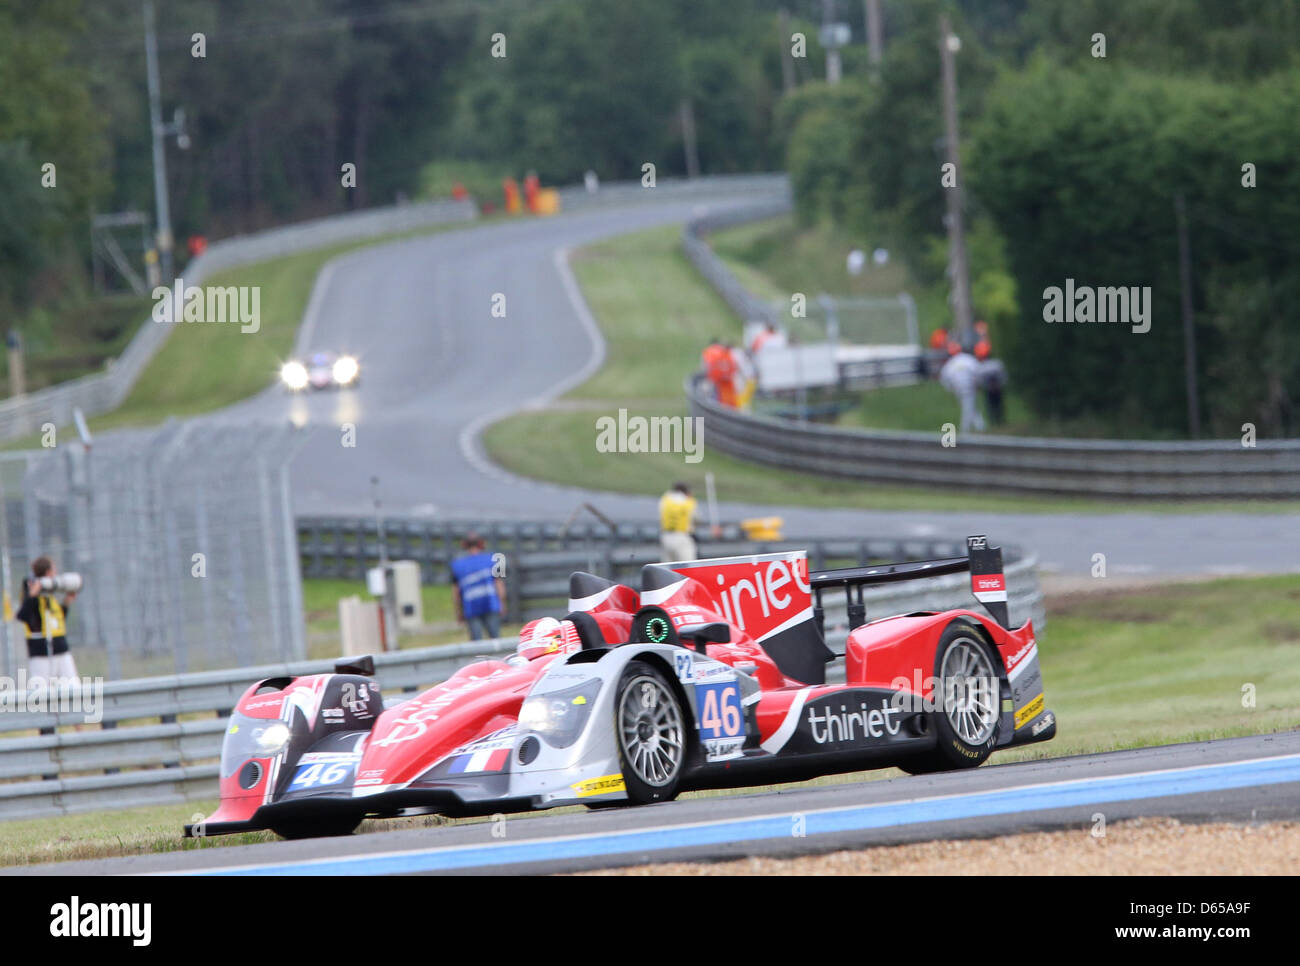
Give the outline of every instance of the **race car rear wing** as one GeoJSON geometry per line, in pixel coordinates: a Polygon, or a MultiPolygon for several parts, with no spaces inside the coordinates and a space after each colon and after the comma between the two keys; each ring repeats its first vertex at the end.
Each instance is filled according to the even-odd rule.
{"type": "Polygon", "coordinates": [[[1009,626],[1006,586],[1003,569],[1001,548],[989,546],[986,535],[972,535],[967,538],[967,556],[866,567],[836,569],[810,573],[810,582],[814,596],[814,618],[819,628],[824,628],[824,612],[822,593],[826,589],[844,588],[848,606],[849,632],[867,622],[863,587],[970,571],[972,592],[994,619],[1003,627],[1009,626]]]}

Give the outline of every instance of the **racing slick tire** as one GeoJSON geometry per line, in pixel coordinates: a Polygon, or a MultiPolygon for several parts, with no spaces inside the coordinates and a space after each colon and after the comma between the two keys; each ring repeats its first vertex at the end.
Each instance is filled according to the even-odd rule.
{"type": "Polygon", "coordinates": [[[687,717],[673,687],[659,670],[646,662],[635,660],[629,662],[619,681],[614,703],[615,735],[628,803],[637,805],[674,800],[685,765],[687,750],[687,717]]]}
{"type": "Polygon", "coordinates": [[[340,837],[352,834],[361,821],[361,816],[348,815],[295,821],[271,826],[271,831],[282,838],[291,840],[322,837],[340,837]]]}
{"type": "Polygon", "coordinates": [[[1000,691],[999,662],[983,633],[968,621],[958,620],[950,624],[941,635],[936,650],[934,673],[937,682],[935,693],[941,705],[929,712],[929,723],[936,733],[936,746],[932,751],[901,761],[898,767],[911,775],[977,767],[989,757],[997,744],[1000,719],[1000,691]]]}

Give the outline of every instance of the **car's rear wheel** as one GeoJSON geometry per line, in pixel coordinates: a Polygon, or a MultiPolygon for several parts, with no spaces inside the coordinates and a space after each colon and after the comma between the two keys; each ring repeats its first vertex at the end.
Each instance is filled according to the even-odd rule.
{"type": "Polygon", "coordinates": [[[937,705],[930,713],[931,724],[936,733],[936,746],[932,751],[899,763],[902,770],[915,774],[974,767],[986,761],[997,743],[1000,720],[1000,680],[997,660],[983,634],[968,622],[956,621],[947,627],[941,636],[936,650],[934,699],[937,705]]]}
{"type": "Polygon", "coordinates": [[[687,741],[686,718],[674,688],[654,666],[642,661],[630,661],[620,679],[615,700],[615,731],[626,792],[631,805],[673,800],[676,795],[685,762],[687,741]]]}

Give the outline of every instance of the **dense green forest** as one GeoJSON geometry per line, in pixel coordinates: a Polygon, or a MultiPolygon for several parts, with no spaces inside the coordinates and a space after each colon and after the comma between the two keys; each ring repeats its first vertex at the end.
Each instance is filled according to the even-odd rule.
{"type": "MultiPolygon", "coordinates": [[[[938,20],[946,12],[962,42],[958,61],[964,182],[976,314],[988,321],[1024,398],[1044,416],[1118,418],[1166,435],[1187,429],[1174,198],[1184,197],[1190,236],[1201,406],[1207,433],[1235,435],[1249,421],[1264,435],[1296,435],[1300,390],[1300,280],[1287,268],[1300,245],[1299,0],[882,0],[884,57],[872,66],[864,42],[863,0],[837,0],[832,10],[853,29],[840,85],[828,86],[818,37],[822,0],[218,0],[167,0],[156,3],[164,116],[185,110],[188,151],[169,138],[166,156],[179,256],[187,235],[221,236],[316,215],[445,191],[459,180],[484,201],[496,200],[501,177],[536,172],[546,184],[575,182],[590,168],[604,179],[636,178],[647,160],[665,177],[685,173],[681,104],[691,104],[703,173],[787,169],[803,223],[829,222],[898,253],[921,282],[942,285],[946,263],[938,20]],[[1094,286],[1151,286],[1153,328],[1140,336],[1121,326],[1046,324],[1042,291],[1067,279],[1094,286]],[[356,165],[356,187],[342,186],[341,165],[356,165]],[[793,33],[806,35],[806,48],[787,58],[793,33]]],[[[0,0],[0,281],[0,315],[32,336],[57,339],[60,310],[87,298],[90,213],[154,209],[140,0],[0,0]]]]}

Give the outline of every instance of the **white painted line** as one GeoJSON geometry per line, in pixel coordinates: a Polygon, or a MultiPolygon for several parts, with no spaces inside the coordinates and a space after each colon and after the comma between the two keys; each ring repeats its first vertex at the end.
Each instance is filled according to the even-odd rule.
{"type": "Polygon", "coordinates": [[[295,347],[295,355],[300,357],[310,352],[315,330],[327,290],[331,282],[335,270],[343,256],[331,260],[321,269],[313,285],[312,292],[299,329],[295,347]]]}

